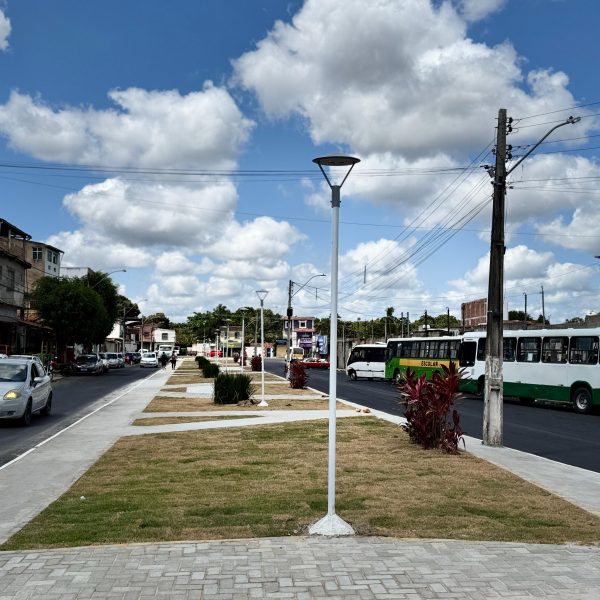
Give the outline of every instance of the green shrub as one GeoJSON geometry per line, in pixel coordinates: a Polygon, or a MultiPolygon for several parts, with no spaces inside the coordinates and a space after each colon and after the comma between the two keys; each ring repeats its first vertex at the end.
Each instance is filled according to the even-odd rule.
{"type": "Polygon", "coordinates": [[[206,378],[216,378],[219,374],[219,365],[208,361],[206,362],[208,363],[201,367],[203,372],[203,376],[206,378]]]}
{"type": "Polygon", "coordinates": [[[251,400],[255,392],[255,388],[252,384],[252,380],[249,375],[241,374],[228,374],[222,373],[215,376],[214,385],[213,399],[216,404],[236,404],[240,402],[251,400]]]}
{"type": "Polygon", "coordinates": [[[205,366],[211,364],[209,360],[206,357],[199,355],[195,357],[196,364],[197,363],[199,368],[201,369],[205,366]]]}

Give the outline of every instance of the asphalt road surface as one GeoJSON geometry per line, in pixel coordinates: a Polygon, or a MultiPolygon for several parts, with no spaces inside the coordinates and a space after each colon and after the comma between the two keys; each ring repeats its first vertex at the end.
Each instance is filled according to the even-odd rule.
{"type": "Polygon", "coordinates": [[[77,375],[61,378],[52,382],[53,392],[52,412],[48,417],[33,415],[31,425],[27,428],[8,421],[0,421],[0,467],[76,421],[118,394],[122,388],[142,378],[154,373],[154,369],[142,368],[136,365],[119,369],[112,369],[102,376],[84,375],[77,375]]]}
{"type": "MultiPolygon", "coordinates": [[[[600,414],[584,415],[577,414],[568,406],[545,404],[525,406],[510,398],[504,398],[504,446],[530,453],[563,463],[594,471],[600,473],[600,414]]],[[[398,401],[398,393],[394,385],[385,381],[350,380],[342,370],[337,373],[337,397],[396,415],[403,415],[404,411],[398,401]]],[[[481,440],[483,425],[483,403],[482,398],[468,395],[459,400],[456,405],[460,415],[460,423],[464,433],[481,440]]],[[[309,369],[309,386],[327,393],[329,382],[329,370],[309,369]]],[[[266,370],[283,375],[283,359],[266,359],[265,364],[266,370]]]]}

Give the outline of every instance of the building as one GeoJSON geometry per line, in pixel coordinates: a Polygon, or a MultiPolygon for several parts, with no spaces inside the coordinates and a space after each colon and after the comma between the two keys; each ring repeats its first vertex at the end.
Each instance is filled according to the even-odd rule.
{"type": "Polygon", "coordinates": [[[92,273],[92,269],[88,267],[62,267],[60,272],[60,276],[66,278],[79,278],[88,276],[92,273]]]}
{"type": "MultiPolygon", "coordinates": [[[[309,316],[292,316],[290,320],[288,317],[282,317],[283,329],[282,339],[287,343],[283,348],[287,348],[288,333],[288,327],[291,327],[291,347],[300,347],[304,349],[305,354],[309,354],[315,345],[315,328],[314,330],[315,317],[309,316]]],[[[278,343],[277,346],[276,354],[279,355],[282,345],[278,343]]],[[[284,350],[283,355],[286,355],[284,350]]]]}
{"type": "Polygon", "coordinates": [[[30,240],[26,240],[25,244],[26,252],[26,260],[31,264],[31,268],[28,273],[27,290],[29,293],[34,289],[35,285],[42,277],[46,276],[57,277],[61,276],[61,262],[63,251],[50,245],[30,240]]]}

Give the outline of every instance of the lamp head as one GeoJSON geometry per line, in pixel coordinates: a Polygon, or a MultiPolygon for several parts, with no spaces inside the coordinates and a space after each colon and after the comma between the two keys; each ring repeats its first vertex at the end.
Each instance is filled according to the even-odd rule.
{"type": "Polygon", "coordinates": [[[353,166],[361,160],[355,157],[336,155],[330,155],[313,159],[313,162],[320,166],[340,167],[343,166],[353,166]]]}
{"type": "Polygon", "coordinates": [[[265,299],[269,292],[268,291],[263,289],[264,290],[257,290],[256,292],[257,296],[262,303],[265,299]]]}

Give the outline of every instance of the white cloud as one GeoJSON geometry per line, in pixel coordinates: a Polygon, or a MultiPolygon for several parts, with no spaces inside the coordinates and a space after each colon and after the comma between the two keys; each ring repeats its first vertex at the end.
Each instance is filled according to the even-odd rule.
{"type": "Polygon", "coordinates": [[[125,241],[132,246],[147,247],[160,245],[189,246],[210,244],[219,237],[219,226],[233,218],[237,197],[236,188],[230,183],[221,183],[193,186],[130,182],[115,177],[101,183],[85,186],[81,191],[65,196],[64,204],[71,213],[81,221],[85,229],[106,236],[107,241],[125,241]]]}
{"type": "Polygon", "coordinates": [[[506,4],[507,0],[459,0],[458,6],[461,13],[467,21],[472,22],[478,21],[486,17],[490,14],[498,11],[506,4]]]}
{"type": "MultiPolygon", "coordinates": [[[[245,54],[235,61],[236,81],[255,93],[263,110],[271,118],[281,118],[295,113],[305,117],[313,142],[345,144],[360,155],[389,152],[402,155],[409,161],[436,154],[464,155],[475,147],[484,147],[491,139],[500,98],[517,115],[542,113],[574,104],[574,99],[567,89],[568,79],[564,74],[541,70],[523,75],[517,54],[508,43],[493,47],[476,43],[466,37],[467,22],[447,1],[434,8],[428,0],[377,0],[366,8],[363,0],[332,2],[308,0],[289,25],[278,21],[267,37],[259,42],[255,50],[245,54]]],[[[500,5],[487,1],[484,12],[500,5]]],[[[472,12],[475,3],[468,2],[462,6],[472,12]]],[[[532,127],[530,136],[538,135],[532,127]]]]}
{"type": "Polygon", "coordinates": [[[106,270],[129,267],[134,268],[150,266],[154,259],[147,251],[130,247],[126,243],[109,241],[104,236],[88,231],[76,231],[74,232],[61,232],[48,238],[47,243],[64,251],[63,266],[85,266],[97,270],[106,270]]]}
{"type": "Polygon", "coordinates": [[[5,51],[8,47],[8,38],[11,32],[11,25],[10,20],[6,16],[2,10],[0,10],[0,50],[5,51]]]}
{"type": "Polygon", "coordinates": [[[204,252],[209,256],[215,258],[236,260],[241,259],[248,259],[266,265],[274,266],[280,257],[289,251],[293,244],[305,238],[305,236],[286,221],[277,221],[270,217],[259,217],[254,220],[243,224],[234,221],[221,228],[218,239],[209,247],[204,248],[204,252]]]}
{"type": "Polygon", "coordinates": [[[235,166],[234,158],[248,139],[254,123],[244,117],[227,91],[208,82],[201,91],[182,95],[177,91],[149,91],[137,88],[110,91],[108,95],[117,109],[103,110],[81,107],[52,108],[39,99],[13,91],[6,104],[0,106],[0,132],[8,138],[10,146],[42,160],[105,166],[159,168],[200,169],[229,169],[235,166]]]}

